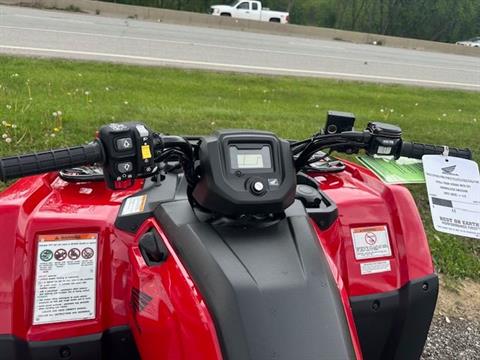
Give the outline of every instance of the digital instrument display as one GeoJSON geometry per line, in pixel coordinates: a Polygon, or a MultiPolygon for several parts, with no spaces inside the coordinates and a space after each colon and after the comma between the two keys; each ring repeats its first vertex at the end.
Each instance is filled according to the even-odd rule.
{"type": "Polygon", "coordinates": [[[237,154],[237,161],[238,167],[242,169],[249,168],[263,168],[263,159],[261,154],[237,154]]]}
{"type": "Polygon", "coordinates": [[[269,146],[263,146],[256,149],[242,149],[234,145],[230,146],[230,150],[231,168],[235,170],[242,169],[272,169],[272,164],[270,148],[269,146]]]}

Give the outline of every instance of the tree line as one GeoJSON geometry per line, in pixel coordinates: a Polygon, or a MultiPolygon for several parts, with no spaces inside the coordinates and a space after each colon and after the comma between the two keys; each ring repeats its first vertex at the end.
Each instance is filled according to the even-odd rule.
{"type": "MultiPolygon", "coordinates": [[[[480,0],[262,0],[263,6],[274,10],[289,11],[291,23],[389,35],[445,42],[453,42],[470,38],[476,36],[480,36],[480,0]]],[[[104,1],[198,12],[206,13],[211,5],[218,4],[232,3],[232,1],[204,0],[102,0],[104,1]]]]}

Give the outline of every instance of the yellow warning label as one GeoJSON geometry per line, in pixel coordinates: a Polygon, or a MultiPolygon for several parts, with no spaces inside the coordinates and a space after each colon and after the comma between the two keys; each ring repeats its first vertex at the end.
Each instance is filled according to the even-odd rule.
{"type": "Polygon", "coordinates": [[[152,157],[149,145],[142,145],[141,149],[142,153],[142,158],[145,159],[150,159],[152,157]]]}

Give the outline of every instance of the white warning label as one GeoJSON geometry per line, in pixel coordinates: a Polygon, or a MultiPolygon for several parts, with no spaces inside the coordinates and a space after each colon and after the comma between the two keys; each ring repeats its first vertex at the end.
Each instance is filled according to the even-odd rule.
{"type": "Polygon", "coordinates": [[[378,226],[356,228],[351,229],[355,255],[356,260],[370,259],[374,258],[387,257],[392,255],[388,234],[387,227],[384,225],[378,226]]]}
{"type": "Polygon", "coordinates": [[[389,259],[384,261],[380,261],[361,263],[360,265],[361,271],[361,275],[365,275],[378,273],[391,271],[391,267],[389,259]]]}
{"type": "Polygon", "coordinates": [[[433,223],[436,230],[446,233],[480,239],[480,177],[478,165],[473,161],[460,158],[450,157],[439,155],[428,155],[422,157],[433,223]]]}
{"type": "Polygon", "coordinates": [[[144,210],[147,198],[146,194],[145,195],[137,196],[128,198],[125,200],[121,211],[121,215],[123,216],[142,212],[144,210]]]}
{"type": "Polygon", "coordinates": [[[97,234],[78,234],[74,235],[45,235],[39,236],[36,265],[35,291],[33,325],[41,324],[93,319],[96,315],[95,307],[96,299],[97,234]]]}

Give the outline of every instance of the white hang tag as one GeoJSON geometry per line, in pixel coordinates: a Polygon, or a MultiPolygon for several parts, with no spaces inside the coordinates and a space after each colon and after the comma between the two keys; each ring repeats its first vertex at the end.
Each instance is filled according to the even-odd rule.
{"type": "Polygon", "coordinates": [[[434,226],[437,231],[468,237],[480,239],[480,176],[478,164],[474,161],[453,157],[449,157],[445,155],[426,155],[422,158],[432,218],[434,226]]]}

